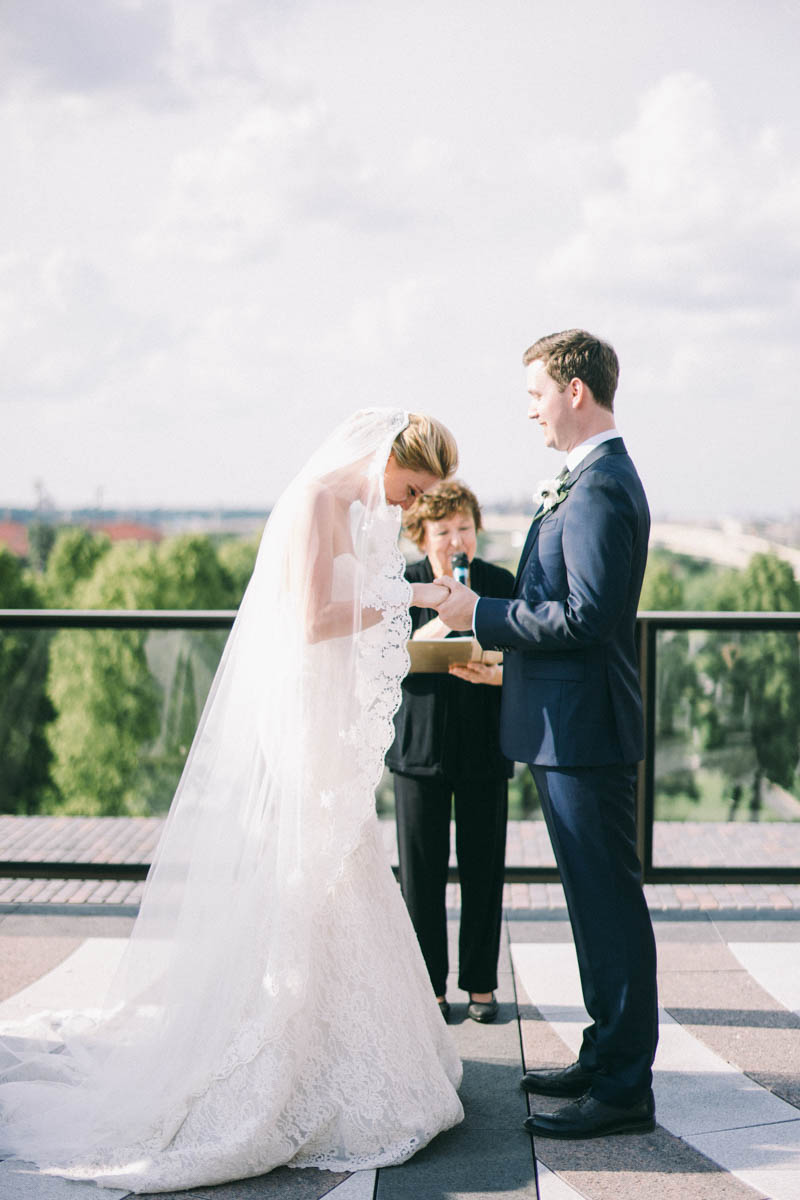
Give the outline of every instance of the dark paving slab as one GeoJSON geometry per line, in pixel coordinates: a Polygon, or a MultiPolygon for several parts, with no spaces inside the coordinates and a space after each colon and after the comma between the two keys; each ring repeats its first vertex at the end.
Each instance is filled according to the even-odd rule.
{"type": "Polygon", "coordinates": [[[486,1131],[463,1125],[442,1135],[403,1166],[383,1169],[379,1172],[375,1200],[502,1200],[512,1197],[524,1197],[529,1200],[537,1195],[530,1139],[520,1127],[518,1134],[505,1138],[499,1146],[496,1131],[486,1131]]]}
{"type": "Polygon", "coordinates": [[[699,916],[697,920],[674,919],[653,919],[653,927],[657,944],[683,943],[692,942],[700,944],[720,944],[724,941],[713,921],[706,916],[699,916]]]}
{"type": "Polygon", "coordinates": [[[80,939],[106,937],[127,937],[134,925],[133,916],[118,914],[89,914],[82,912],[58,914],[48,912],[39,914],[18,913],[0,918],[0,939],[24,936],[29,938],[42,937],[63,937],[80,939]]]}
{"type": "Polygon", "coordinates": [[[464,1123],[440,1136],[402,1166],[379,1170],[375,1200],[456,1200],[462,1196],[471,1200],[499,1200],[517,1196],[536,1197],[535,1177],[531,1142],[521,1126],[527,1113],[526,1101],[518,1086],[520,1071],[520,1046],[513,978],[508,970],[500,972],[497,994],[501,1007],[497,1022],[485,1026],[466,1018],[466,997],[456,989],[454,975],[448,982],[448,995],[452,996],[451,1029],[464,1064],[464,1078],[460,1092],[465,1111],[464,1123]]]}
{"type": "MultiPolygon", "coordinates": [[[[203,1187],[177,1192],[139,1195],[157,1200],[319,1200],[347,1179],[349,1175],[311,1169],[293,1169],[281,1166],[268,1174],[217,1186],[203,1187]]],[[[103,1191],[98,1189],[97,1200],[103,1200],[103,1191]]]]}
{"type": "Polygon", "coordinates": [[[660,1000],[671,1016],[695,1037],[760,1084],[800,1110],[800,1016],[784,1008],[741,968],[737,971],[720,973],[700,971],[674,972],[662,977],[660,1000]]]}
{"type": "Polygon", "coordinates": [[[547,914],[543,914],[542,919],[516,916],[512,913],[507,913],[506,926],[510,942],[517,943],[533,942],[548,943],[570,942],[572,938],[571,929],[569,921],[562,918],[551,919],[547,914]]]}
{"type": "Polygon", "coordinates": [[[658,1127],[651,1134],[620,1136],[588,1141],[552,1141],[537,1139],[536,1149],[538,1158],[587,1200],[677,1200],[752,1200],[763,1197],[763,1193],[750,1188],[662,1128],[658,1127]]]}
{"type": "Polygon", "coordinates": [[[800,922],[797,918],[798,914],[776,913],[772,918],[748,919],[743,920],[739,917],[721,919],[715,916],[714,925],[721,938],[726,942],[764,942],[768,941],[785,942],[800,942],[800,922]]]}
{"type": "Polygon", "coordinates": [[[742,966],[724,943],[715,938],[713,941],[698,940],[680,941],[657,939],[657,963],[659,978],[668,973],[694,971],[700,970],[726,972],[742,970],[742,966]]]}
{"type": "Polygon", "coordinates": [[[82,942],[82,938],[38,936],[28,937],[21,935],[5,938],[0,927],[0,1001],[8,998],[31,984],[65,960],[82,942]]]}
{"type": "Polygon", "coordinates": [[[0,1162],[0,1195],[3,1200],[124,1200],[128,1193],[118,1189],[101,1189],[92,1183],[70,1181],[55,1176],[41,1175],[28,1162],[0,1162]]]}

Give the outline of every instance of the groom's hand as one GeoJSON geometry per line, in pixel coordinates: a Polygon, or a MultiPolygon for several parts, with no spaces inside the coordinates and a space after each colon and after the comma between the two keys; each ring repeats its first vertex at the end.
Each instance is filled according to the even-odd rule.
{"type": "Polygon", "coordinates": [[[449,593],[447,599],[437,605],[437,610],[441,619],[450,629],[461,632],[471,632],[473,627],[473,620],[474,610],[479,598],[478,594],[449,576],[443,576],[435,579],[435,584],[445,587],[449,593]]]}

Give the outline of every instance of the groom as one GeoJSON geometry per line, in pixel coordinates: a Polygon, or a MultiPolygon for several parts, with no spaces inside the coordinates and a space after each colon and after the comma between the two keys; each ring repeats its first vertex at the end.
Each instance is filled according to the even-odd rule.
{"type": "Polygon", "coordinates": [[[562,474],[548,485],[523,549],[512,600],[481,598],[449,578],[437,579],[451,594],[438,610],[443,623],[458,630],[473,629],[482,647],[504,650],[501,732],[503,753],[531,765],[567,900],[589,1023],[576,1062],[561,1070],[530,1071],[521,1079],[525,1091],[576,1100],[549,1114],[534,1113],[524,1124],[531,1133],[558,1138],[581,1138],[654,1129],[651,1069],[657,1041],[656,963],[654,937],[642,889],[635,839],[634,804],[637,762],[643,755],[643,722],[635,640],[635,620],[647,553],[650,515],[642,485],[614,424],[613,403],[620,368],[613,347],[584,331],[571,330],[541,338],[525,352],[530,417],[541,427],[546,445],[567,454],[562,474]]]}

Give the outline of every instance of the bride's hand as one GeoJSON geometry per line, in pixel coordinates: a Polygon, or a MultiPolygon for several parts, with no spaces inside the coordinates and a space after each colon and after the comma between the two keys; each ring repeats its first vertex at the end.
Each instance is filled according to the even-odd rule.
{"type": "Polygon", "coordinates": [[[411,606],[415,607],[435,609],[447,600],[449,593],[446,587],[430,583],[412,583],[412,591],[411,606]]]}

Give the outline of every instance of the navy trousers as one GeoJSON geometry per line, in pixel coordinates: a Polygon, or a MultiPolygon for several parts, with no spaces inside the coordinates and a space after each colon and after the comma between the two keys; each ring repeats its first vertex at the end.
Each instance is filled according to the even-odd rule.
{"type": "Polygon", "coordinates": [[[604,1103],[622,1107],[634,1104],[649,1093],[658,1034],[655,940],[642,886],[635,836],[635,767],[621,765],[567,769],[531,765],[564,889],[576,948],[585,1006],[592,1022],[584,1031],[579,1060],[582,1067],[593,1074],[590,1094],[604,1103]]]}

